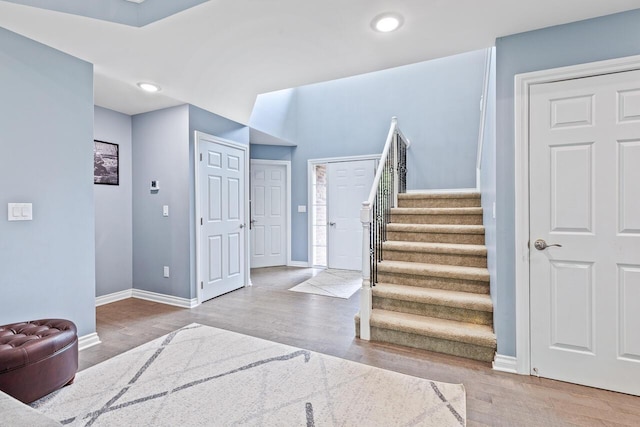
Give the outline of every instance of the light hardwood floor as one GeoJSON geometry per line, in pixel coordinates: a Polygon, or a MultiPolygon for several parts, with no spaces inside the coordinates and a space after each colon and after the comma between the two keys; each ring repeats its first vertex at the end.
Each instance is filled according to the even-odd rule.
{"type": "Polygon", "coordinates": [[[358,362],[415,376],[451,383],[463,383],[466,389],[468,426],[561,426],[568,425],[591,426],[640,426],[640,398],[546,379],[496,372],[487,364],[439,354],[362,341],[354,338],[354,315],[358,310],[358,292],[348,300],[287,291],[290,287],[305,280],[315,274],[313,269],[276,267],[252,270],[253,287],[243,288],[207,302],[193,309],[184,309],[136,299],[129,299],[102,306],[97,308],[97,330],[102,344],[80,352],[80,369],[84,369],[183,326],[195,322],[332,355],[358,362]]]}

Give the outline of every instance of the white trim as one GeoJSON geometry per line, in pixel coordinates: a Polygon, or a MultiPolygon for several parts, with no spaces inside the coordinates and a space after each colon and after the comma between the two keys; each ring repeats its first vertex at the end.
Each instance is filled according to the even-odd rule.
{"type": "Polygon", "coordinates": [[[484,139],[484,135],[486,124],[486,111],[488,94],[488,90],[490,83],[490,72],[493,54],[496,47],[486,48],[485,61],[485,65],[483,85],[483,91],[480,102],[480,106],[481,114],[479,128],[477,152],[476,173],[476,187],[479,192],[481,188],[481,166],[483,154],[484,139]]]}
{"type": "Polygon", "coordinates": [[[133,294],[133,290],[131,289],[124,290],[105,295],[96,297],[96,307],[126,299],[131,298],[133,294]]]}
{"type": "MultiPolygon", "coordinates": [[[[286,180],[286,189],[285,187],[286,195],[286,233],[287,255],[286,265],[291,265],[291,247],[292,243],[291,230],[291,219],[292,215],[291,208],[291,161],[256,159],[250,159],[250,165],[253,164],[272,165],[285,166],[286,180]]],[[[251,221],[252,217],[249,217],[249,221],[251,221]]],[[[251,226],[249,228],[251,231],[251,226]]]]}
{"type": "Polygon", "coordinates": [[[516,374],[518,373],[517,368],[517,360],[515,357],[502,355],[496,353],[493,363],[493,370],[510,373],[516,374]]]}
{"type": "Polygon", "coordinates": [[[367,155],[346,156],[342,157],[332,157],[322,158],[308,159],[307,161],[309,165],[311,163],[316,164],[346,162],[364,160],[379,160],[381,156],[380,154],[369,154],[367,155]]]}
{"type": "Polygon", "coordinates": [[[293,267],[304,267],[306,268],[311,267],[310,263],[305,261],[290,261],[288,264],[288,266],[293,267]]]}
{"type": "Polygon", "coordinates": [[[95,332],[79,337],[78,340],[78,351],[82,351],[89,348],[101,343],[98,334],[95,332]]]}
{"type": "MultiPolygon", "coordinates": [[[[308,266],[313,268],[313,256],[312,252],[313,244],[313,227],[311,215],[313,204],[313,167],[317,165],[342,162],[358,161],[367,160],[375,160],[377,169],[377,162],[381,159],[381,154],[370,154],[368,155],[349,156],[339,157],[334,157],[310,159],[307,160],[307,224],[308,240],[308,266]]],[[[327,239],[327,264],[328,262],[328,241],[327,239]]],[[[327,191],[329,177],[327,169],[327,191]]],[[[318,268],[323,268],[322,266],[318,266],[318,268]]],[[[328,211],[328,203],[327,205],[327,213],[328,211]]]]}
{"type": "MultiPolygon", "coordinates": [[[[208,134],[198,131],[194,131],[194,175],[195,201],[195,216],[194,220],[196,248],[196,280],[195,285],[197,297],[195,305],[191,305],[188,307],[194,307],[202,303],[202,293],[199,284],[201,282],[200,271],[201,255],[200,238],[201,230],[199,224],[201,216],[202,218],[199,190],[199,175],[200,169],[199,152],[200,138],[214,143],[231,147],[244,151],[245,157],[245,205],[244,209],[245,215],[245,219],[248,218],[250,211],[249,207],[250,187],[249,188],[250,159],[249,144],[243,144],[208,134]]],[[[250,275],[250,239],[249,232],[245,232],[245,287],[252,286],[250,275]]],[[[193,300],[187,300],[189,304],[193,304],[193,300]]]]}
{"type": "Polygon", "coordinates": [[[193,308],[199,305],[198,299],[196,298],[189,299],[170,295],[162,294],[144,290],[137,289],[133,289],[133,293],[132,297],[134,298],[160,303],[175,306],[183,308],[193,308]]]}
{"type": "Polygon", "coordinates": [[[634,70],[640,69],[640,55],[534,72],[516,75],[514,99],[515,108],[515,250],[516,310],[516,364],[518,374],[530,375],[530,305],[529,294],[530,290],[529,265],[529,166],[529,95],[531,86],[559,81],[634,70]]]}

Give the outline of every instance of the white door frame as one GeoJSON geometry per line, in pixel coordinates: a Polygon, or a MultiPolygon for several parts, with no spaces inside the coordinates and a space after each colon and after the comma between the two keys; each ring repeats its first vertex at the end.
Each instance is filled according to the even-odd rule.
{"type": "Polygon", "coordinates": [[[516,326],[516,370],[519,374],[530,375],[530,301],[529,297],[530,287],[529,242],[530,238],[529,233],[529,165],[529,100],[530,87],[534,85],[566,80],[640,69],[640,55],[634,56],[521,74],[515,76],[515,232],[516,326]]]}
{"type": "MultiPolygon", "coordinates": [[[[244,204],[245,220],[249,213],[249,199],[250,195],[249,178],[250,165],[249,160],[249,145],[236,142],[208,134],[198,131],[194,131],[194,161],[195,215],[194,222],[195,226],[196,244],[196,260],[195,264],[196,272],[196,287],[198,304],[202,304],[202,292],[199,284],[202,280],[200,271],[201,261],[201,248],[200,243],[201,237],[200,218],[202,218],[199,177],[200,167],[199,150],[200,146],[199,141],[203,139],[216,144],[227,146],[244,151],[245,157],[245,174],[244,178],[245,184],[245,197],[244,204]]],[[[250,267],[249,263],[250,259],[249,234],[247,231],[244,238],[245,249],[244,253],[245,263],[245,282],[244,287],[251,286],[250,275],[250,267]]]]}
{"type": "MultiPolygon", "coordinates": [[[[313,200],[313,178],[314,166],[316,165],[340,162],[346,162],[364,160],[374,160],[378,163],[382,155],[378,154],[371,154],[369,155],[348,156],[340,157],[333,157],[312,159],[308,159],[307,173],[308,177],[307,184],[307,190],[308,200],[307,205],[308,243],[308,258],[307,267],[313,267],[313,251],[313,225],[311,219],[313,200]]],[[[328,250],[328,239],[327,241],[327,252],[328,250]]],[[[328,260],[328,252],[327,254],[327,262],[328,260]]],[[[328,187],[328,180],[327,182],[327,189],[328,187]]],[[[327,213],[328,211],[328,204],[327,206],[327,213]]]]}
{"type": "MultiPolygon", "coordinates": [[[[285,239],[287,255],[287,266],[292,266],[291,253],[291,161],[270,160],[256,159],[250,159],[250,164],[251,166],[255,164],[285,166],[286,180],[286,221],[286,241],[285,239]]],[[[251,176],[251,170],[249,170],[249,176],[251,176]]],[[[251,221],[251,215],[249,215],[249,221],[251,221]]],[[[248,214],[251,214],[250,209],[248,214]]],[[[250,229],[251,234],[251,226],[250,229]]]]}

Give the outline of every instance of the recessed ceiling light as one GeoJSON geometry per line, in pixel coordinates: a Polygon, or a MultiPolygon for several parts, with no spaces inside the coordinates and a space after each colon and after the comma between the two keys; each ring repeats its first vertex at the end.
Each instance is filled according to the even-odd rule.
{"type": "Polygon", "coordinates": [[[139,87],[143,90],[152,93],[160,91],[160,87],[157,85],[152,83],[144,82],[140,82],[136,84],[139,87]]]}
{"type": "Polygon", "coordinates": [[[391,32],[396,30],[403,24],[403,20],[402,16],[396,13],[383,13],[376,16],[371,23],[373,29],[379,32],[391,32]]]}

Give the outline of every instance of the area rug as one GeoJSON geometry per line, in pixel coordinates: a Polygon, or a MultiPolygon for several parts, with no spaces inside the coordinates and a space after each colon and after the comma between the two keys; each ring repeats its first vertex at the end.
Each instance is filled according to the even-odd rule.
{"type": "Polygon", "coordinates": [[[343,270],[335,269],[325,269],[315,276],[289,289],[291,291],[307,293],[346,299],[350,298],[362,285],[362,273],[358,271],[343,270]]]}
{"type": "Polygon", "coordinates": [[[192,324],[78,373],[74,383],[32,404],[34,408],[65,425],[78,426],[340,426],[464,426],[466,408],[464,387],[422,379],[203,325],[192,324]]]}

